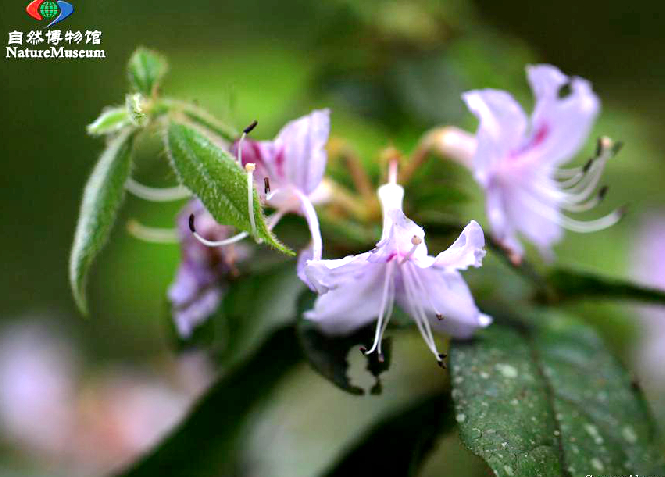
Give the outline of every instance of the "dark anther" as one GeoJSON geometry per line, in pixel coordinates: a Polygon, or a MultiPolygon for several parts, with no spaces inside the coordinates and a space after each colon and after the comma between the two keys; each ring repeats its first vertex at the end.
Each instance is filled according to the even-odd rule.
{"type": "Polygon", "coordinates": [[[585,175],[588,172],[594,161],[594,158],[592,158],[587,161],[587,162],[583,167],[582,171],[585,175]]]}
{"type": "Polygon", "coordinates": [[[613,155],[616,155],[622,148],[624,144],[622,141],[616,141],[612,146],[612,151],[613,155]]]}
{"type": "Polygon", "coordinates": [[[598,196],[599,200],[603,200],[605,197],[608,191],[608,187],[606,184],[599,189],[598,196]]]}
{"type": "Polygon", "coordinates": [[[597,141],[596,154],[596,156],[600,156],[602,153],[604,149],[603,143],[604,139],[605,138],[600,137],[597,141]]]}
{"type": "Polygon", "coordinates": [[[447,356],[447,354],[439,354],[438,357],[438,364],[442,369],[446,369],[446,364],[445,366],[444,360],[447,356]]]}
{"type": "Polygon", "coordinates": [[[360,352],[364,354],[366,354],[367,350],[368,349],[364,346],[361,346],[360,348],[360,352]]]}
{"type": "Polygon", "coordinates": [[[189,219],[189,223],[188,221],[190,231],[193,233],[197,232],[196,231],[194,223],[195,218],[194,214],[190,214],[189,219]]]}
{"type": "Polygon", "coordinates": [[[617,213],[620,219],[626,215],[628,207],[628,205],[623,205],[625,206],[622,206],[617,209],[617,213]]]}
{"type": "Polygon", "coordinates": [[[443,318],[444,318],[442,314],[438,313],[435,314],[437,315],[435,315],[438,320],[443,320],[443,318]]]}
{"type": "Polygon", "coordinates": [[[243,131],[245,134],[248,134],[257,126],[258,122],[259,121],[255,120],[246,127],[243,131]]]}
{"type": "Polygon", "coordinates": [[[270,191],[270,186],[269,179],[266,175],[266,177],[264,177],[264,193],[267,195],[270,191]]]}

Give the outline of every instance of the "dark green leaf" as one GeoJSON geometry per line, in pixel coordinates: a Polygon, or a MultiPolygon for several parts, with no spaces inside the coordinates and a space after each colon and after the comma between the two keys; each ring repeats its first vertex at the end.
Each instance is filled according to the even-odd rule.
{"type": "Polygon", "coordinates": [[[664,461],[657,445],[654,427],[639,393],[632,385],[629,376],[592,330],[573,320],[554,315],[546,315],[535,329],[519,329],[496,324],[477,334],[477,338],[469,342],[452,342],[450,354],[454,402],[462,440],[468,448],[483,458],[498,476],[526,476],[628,475],[635,473],[650,475],[665,475],[664,461]]]}
{"type": "Polygon", "coordinates": [[[87,315],[87,303],[85,293],[86,277],[92,262],[107,240],[123,198],[125,183],[129,175],[131,166],[131,153],[133,141],[133,135],[132,131],[126,131],[111,140],[95,167],[85,187],[72,249],[70,258],[69,271],[70,282],[76,304],[83,313],[87,315]]]}
{"type": "Polygon", "coordinates": [[[146,96],[150,96],[155,93],[168,68],[166,59],[161,55],[151,50],[141,47],[136,50],[132,55],[129,61],[128,68],[129,81],[132,89],[146,96]]]}
{"type": "MultiPolygon", "coordinates": [[[[329,335],[321,331],[316,324],[301,317],[298,326],[298,333],[303,350],[313,369],[341,389],[355,395],[363,395],[365,390],[352,384],[348,374],[348,353],[359,344],[369,348],[374,339],[375,324],[371,324],[348,335],[329,335]]],[[[375,395],[382,392],[380,374],[388,369],[390,364],[391,348],[391,341],[388,337],[382,342],[383,357],[379,358],[378,353],[373,353],[367,356],[367,369],[375,378],[375,383],[370,392],[375,395]]],[[[300,308],[303,311],[311,308],[314,300],[314,295],[308,292],[303,298],[300,308]]]]}
{"type": "Polygon", "coordinates": [[[211,475],[238,475],[238,459],[241,454],[243,430],[256,406],[267,397],[283,376],[301,360],[301,354],[293,327],[286,327],[275,332],[248,361],[233,368],[213,385],[200,400],[181,424],[159,445],[120,475],[124,477],[170,476],[207,477],[211,475]]]}
{"type": "Polygon", "coordinates": [[[342,457],[338,463],[325,474],[330,477],[359,475],[410,476],[416,475],[422,463],[438,437],[453,427],[454,422],[451,416],[452,404],[448,395],[437,395],[419,401],[398,413],[381,422],[358,440],[357,445],[342,457]]]}
{"type": "MultiPolygon", "coordinates": [[[[665,304],[665,291],[647,287],[628,281],[602,277],[587,272],[561,269],[555,269],[548,275],[547,279],[554,293],[554,300],[561,300],[597,298],[607,298],[640,301],[644,302],[665,304]]],[[[541,297],[545,302],[549,297],[541,297]]]]}
{"type": "MultiPolygon", "coordinates": [[[[225,151],[215,145],[199,131],[187,125],[171,121],[168,127],[166,144],[173,167],[182,183],[201,199],[207,209],[219,223],[233,226],[241,230],[251,232],[251,226],[248,205],[247,175],[238,165],[235,159],[225,151]]],[[[253,190],[254,199],[253,203],[255,220],[258,237],[282,252],[293,255],[293,252],[280,243],[266,225],[257,192],[253,190]]]]}
{"type": "Polygon", "coordinates": [[[132,124],[127,108],[123,106],[118,107],[113,107],[105,109],[96,120],[87,127],[88,133],[94,135],[101,135],[118,132],[119,130],[132,124]]]}

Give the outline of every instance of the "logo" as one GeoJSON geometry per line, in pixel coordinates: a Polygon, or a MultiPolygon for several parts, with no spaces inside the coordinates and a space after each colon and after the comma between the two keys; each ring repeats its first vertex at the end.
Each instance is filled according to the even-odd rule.
{"type": "Polygon", "coordinates": [[[52,0],[34,0],[26,6],[26,10],[29,15],[39,21],[46,20],[52,20],[46,27],[46,29],[62,21],[71,16],[74,11],[73,5],[63,0],[54,1],[52,0]]]}

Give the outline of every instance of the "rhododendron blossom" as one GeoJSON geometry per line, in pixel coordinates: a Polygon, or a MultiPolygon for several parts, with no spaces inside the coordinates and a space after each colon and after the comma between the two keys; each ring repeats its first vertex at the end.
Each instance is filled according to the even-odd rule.
{"type": "Polygon", "coordinates": [[[372,251],[336,260],[308,260],[305,272],[310,282],[320,295],[311,311],[304,314],[307,319],[317,322],[324,331],[335,334],[348,333],[378,318],[373,345],[365,354],[377,351],[381,355],[381,341],[392,312],[395,302],[413,318],[428,346],[441,364],[444,356],[437,351],[432,330],[442,331],[458,338],[469,338],[476,329],[489,325],[492,319],[478,310],[468,287],[460,273],[470,266],[479,267],[485,254],[483,232],[475,221],[470,222],[452,246],[435,257],[428,254],[423,229],[405,216],[402,210],[404,188],[392,182],[382,186],[378,191],[383,213],[383,233],[380,241],[372,251]]]}
{"type": "Polygon", "coordinates": [[[527,66],[527,74],[535,99],[535,106],[530,119],[508,92],[489,89],[472,91],[463,94],[463,98],[470,110],[480,121],[476,137],[476,146],[471,163],[475,178],[485,190],[488,219],[495,237],[514,252],[521,255],[522,247],[518,239],[518,233],[536,245],[545,256],[549,256],[551,246],[561,239],[562,227],[578,232],[592,232],[611,226],[621,217],[621,211],[616,211],[600,219],[584,222],[567,217],[564,212],[581,212],[592,209],[605,195],[606,187],[595,193],[605,163],[616,149],[608,139],[600,139],[597,156],[582,167],[561,170],[560,165],[571,160],[585,142],[599,109],[599,102],[588,81],[577,77],[568,78],[556,68],[548,65],[527,66]],[[562,98],[561,93],[565,85],[570,85],[570,93],[562,98]]]}

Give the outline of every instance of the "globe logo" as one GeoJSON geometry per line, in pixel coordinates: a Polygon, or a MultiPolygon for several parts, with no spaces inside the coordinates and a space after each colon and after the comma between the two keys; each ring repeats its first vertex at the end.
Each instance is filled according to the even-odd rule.
{"type": "Polygon", "coordinates": [[[49,1],[45,1],[45,2],[41,4],[38,11],[46,19],[50,19],[55,17],[58,13],[58,8],[56,2],[49,1]]]}
{"type": "Polygon", "coordinates": [[[29,15],[39,21],[46,20],[51,20],[45,28],[48,28],[62,21],[68,17],[71,16],[74,11],[73,5],[63,0],[54,1],[52,0],[34,0],[26,6],[26,11],[29,15]]]}

